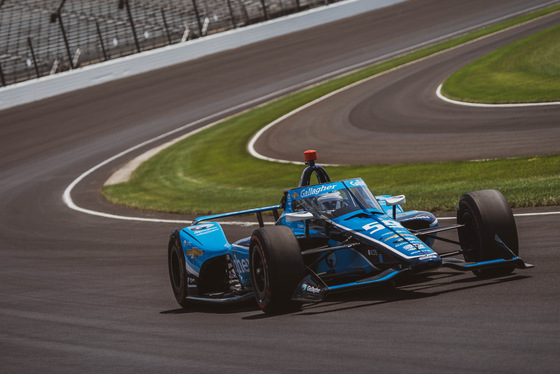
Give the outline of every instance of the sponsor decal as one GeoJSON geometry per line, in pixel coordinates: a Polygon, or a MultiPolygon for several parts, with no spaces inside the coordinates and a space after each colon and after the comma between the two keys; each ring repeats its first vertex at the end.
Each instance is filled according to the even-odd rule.
{"type": "Polygon", "coordinates": [[[415,243],[411,243],[411,244],[406,245],[402,248],[405,250],[416,250],[425,249],[425,247],[426,246],[415,243]]]}
{"type": "Polygon", "coordinates": [[[431,220],[432,218],[432,217],[425,215],[421,215],[419,216],[414,216],[407,218],[401,220],[401,222],[406,222],[408,221],[421,219],[426,220],[431,220]]]}
{"type": "Polygon", "coordinates": [[[208,234],[215,232],[219,230],[219,227],[213,225],[198,231],[197,230],[194,234],[197,236],[200,236],[208,234]]]}
{"type": "Polygon", "coordinates": [[[315,294],[319,294],[321,291],[322,290],[318,287],[312,285],[304,284],[302,286],[302,291],[311,293],[315,294]]]}
{"type": "Polygon", "coordinates": [[[387,241],[389,241],[387,240],[393,239],[397,237],[399,237],[399,236],[395,234],[395,235],[390,236],[387,238],[382,240],[387,241]]]}
{"type": "Polygon", "coordinates": [[[438,257],[436,254],[429,254],[431,255],[427,255],[419,257],[419,260],[425,260],[429,259],[434,258],[434,259],[438,257]]]}
{"type": "Polygon", "coordinates": [[[193,226],[189,228],[192,231],[199,231],[204,230],[210,228],[214,226],[213,224],[207,224],[205,225],[201,225],[193,226]]]}
{"type": "Polygon", "coordinates": [[[187,276],[187,287],[190,288],[196,288],[197,286],[197,282],[196,278],[189,276],[187,276]]]}
{"type": "Polygon", "coordinates": [[[204,251],[199,249],[195,247],[192,248],[186,251],[187,256],[191,257],[191,259],[195,259],[203,255],[204,253],[204,251]]]}
{"type": "Polygon", "coordinates": [[[233,263],[238,273],[238,274],[245,273],[249,273],[250,271],[249,263],[248,259],[237,259],[234,255],[233,263]]]}
{"type": "Polygon", "coordinates": [[[301,191],[300,196],[301,198],[305,198],[313,196],[315,196],[324,192],[330,191],[335,189],[335,185],[321,185],[317,187],[312,187],[301,191]]]}
{"type": "Polygon", "coordinates": [[[355,179],[357,180],[352,180],[348,182],[351,186],[356,187],[360,186],[364,186],[366,185],[364,181],[360,179],[355,179]]]}
{"type": "Polygon", "coordinates": [[[403,247],[402,250],[410,251],[413,250],[419,251],[417,250],[425,249],[425,246],[420,244],[415,243],[411,243],[408,241],[403,240],[399,240],[398,244],[395,245],[395,247],[403,247]]]}

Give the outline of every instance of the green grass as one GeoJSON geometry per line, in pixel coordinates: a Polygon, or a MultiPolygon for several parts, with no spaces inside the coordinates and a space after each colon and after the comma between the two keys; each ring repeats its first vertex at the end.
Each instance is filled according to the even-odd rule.
{"type": "Polygon", "coordinates": [[[442,93],[452,99],[471,102],[488,103],[511,103],[560,101],[560,24],[553,27],[522,39],[501,48],[473,62],[451,75],[443,84],[442,93]]]}
{"type": "MultiPolygon", "coordinates": [[[[259,129],[283,115],[317,98],[352,83],[498,30],[560,8],[556,6],[545,10],[465,35],[361,70],[285,97],[229,119],[209,129],[200,132],[164,150],[140,166],[129,182],[103,187],[103,193],[110,202],[143,209],[167,212],[205,214],[278,204],[283,190],[297,185],[303,166],[272,163],[252,158],[246,151],[248,141],[259,129]]],[[[493,188],[501,190],[514,207],[552,205],[560,205],[560,156],[495,160],[480,162],[454,162],[388,165],[331,167],[327,170],[333,180],[361,176],[376,194],[407,194],[408,209],[441,210],[453,210],[462,194],[476,189],[493,188]]]]}

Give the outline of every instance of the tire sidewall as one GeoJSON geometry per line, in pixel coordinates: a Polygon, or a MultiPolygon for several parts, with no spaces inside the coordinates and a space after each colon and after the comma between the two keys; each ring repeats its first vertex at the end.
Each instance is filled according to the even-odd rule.
{"type": "Polygon", "coordinates": [[[174,297],[181,307],[185,308],[187,304],[186,299],[187,295],[187,275],[185,259],[183,252],[177,239],[172,237],[169,244],[168,251],[168,269],[174,297]]]}
{"type": "Polygon", "coordinates": [[[296,287],[305,275],[305,269],[298,241],[290,228],[283,226],[272,226],[255,230],[251,238],[249,257],[251,276],[255,298],[258,305],[265,313],[271,314],[294,310],[300,307],[301,303],[292,301],[291,296],[296,287]],[[257,266],[262,266],[263,275],[257,274],[257,266]]]}
{"type": "MultiPolygon", "coordinates": [[[[466,225],[458,230],[459,241],[466,261],[477,262],[493,260],[508,257],[507,252],[496,243],[495,237],[498,236],[515,255],[519,253],[517,229],[512,211],[504,196],[498,190],[482,190],[465,194],[459,201],[457,213],[457,223],[466,225]]],[[[513,265],[501,268],[480,269],[473,272],[478,276],[484,277],[508,274],[514,270],[513,265]]]]}
{"type": "Polygon", "coordinates": [[[458,234],[461,247],[464,251],[465,260],[476,262],[484,260],[483,249],[487,240],[487,236],[484,232],[481,220],[481,215],[476,204],[473,200],[470,195],[466,195],[461,198],[458,207],[457,223],[466,225],[464,228],[459,229],[458,234]]]}

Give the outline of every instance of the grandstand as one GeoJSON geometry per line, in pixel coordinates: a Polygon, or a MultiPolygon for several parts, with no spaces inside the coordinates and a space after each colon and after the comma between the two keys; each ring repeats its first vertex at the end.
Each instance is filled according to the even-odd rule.
{"type": "Polygon", "coordinates": [[[39,77],[176,43],[286,15],[314,7],[327,5],[341,0],[0,0],[0,87],[39,77]]]}

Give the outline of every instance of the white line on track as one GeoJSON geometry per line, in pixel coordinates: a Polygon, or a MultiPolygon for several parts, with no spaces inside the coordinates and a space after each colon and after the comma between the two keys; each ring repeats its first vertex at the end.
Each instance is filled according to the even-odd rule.
{"type": "MultiPolygon", "coordinates": [[[[95,171],[108,164],[134,151],[172,135],[189,129],[205,122],[218,119],[250,106],[264,103],[268,100],[285,94],[343,74],[348,73],[380,61],[388,59],[437,42],[461,34],[525,13],[551,5],[558,1],[552,1],[548,3],[516,12],[457,31],[406,48],[341,69],[307,81],[272,93],[230,108],[182,126],[141,143],[115,155],[96,165],[83,173],[66,188],[62,196],[63,202],[71,209],[82,213],[105,218],[121,220],[158,223],[169,223],[192,224],[191,220],[178,220],[125,216],[96,211],[80,207],[75,204],[71,196],[72,190],[84,179],[95,171]]],[[[559,215],[560,212],[544,212],[540,213],[532,213],[516,214],[515,216],[559,215]]],[[[215,125],[222,120],[212,123],[179,138],[169,144],[183,139],[197,132],[215,125]]],[[[254,222],[225,221],[221,224],[242,225],[254,225],[254,222]]],[[[454,217],[441,217],[440,220],[455,219],[454,217]]],[[[254,137],[251,141],[253,145],[256,141],[254,137]]],[[[261,130],[261,134],[265,131],[261,130]]]]}
{"type": "Polygon", "coordinates": [[[446,102],[457,105],[473,107],[490,108],[515,108],[530,107],[545,106],[560,105],[560,102],[550,102],[528,103],[522,103],[500,104],[493,104],[477,103],[458,101],[446,97],[441,93],[442,85],[444,84],[440,84],[436,90],[436,94],[438,98],[446,102]]]}

